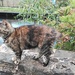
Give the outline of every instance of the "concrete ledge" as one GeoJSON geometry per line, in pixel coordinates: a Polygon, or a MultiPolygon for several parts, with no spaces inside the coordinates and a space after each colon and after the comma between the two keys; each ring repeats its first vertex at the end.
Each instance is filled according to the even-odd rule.
{"type": "MultiPolygon", "coordinates": [[[[13,73],[14,67],[15,66],[12,61],[12,57],[15,57],[14,53],[12,52],[10,48],[9,49],[6,45],[2,45],[0,48],[0,75],[75,75],[75,52],[60,50],[58,50],[55,52],[53,57],[51,57],[49,65],[47,67],[43,67],[39,62],[32,59],[31,56],[27,56],[27,52],[24,51],[22,56],[22,60],[19,66],[19,69],[17,73],[13,73]]],[[[36,52],[35,52],[35,53],[39,54],[36,52]]]]}

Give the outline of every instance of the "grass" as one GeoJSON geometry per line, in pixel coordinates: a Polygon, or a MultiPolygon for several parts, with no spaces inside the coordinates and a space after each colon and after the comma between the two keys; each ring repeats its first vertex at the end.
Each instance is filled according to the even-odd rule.
{"type": "Polygon", "coordinates": [[[10,7],[0,7],[0,12],[20,12],[22,10],[20,8],[16,8],[10,7]]]}

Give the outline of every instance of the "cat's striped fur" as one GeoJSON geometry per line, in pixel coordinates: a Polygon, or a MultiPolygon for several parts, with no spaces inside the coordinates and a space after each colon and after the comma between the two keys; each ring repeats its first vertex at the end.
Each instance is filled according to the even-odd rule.
{"type": "Polygon", "coordinates": [[[3,36],[4,39],[6,44],[11,48],[12,48],[16,55],[17,59],[21,59],[22,51],[25,49],[33,49],[38,48],[40,51],[39,56],[36,58],[38,59],[43,56],[45,57],[46,61],[42,61],[42,64],[46,66],[49,62],[49,56],[51,55],[52,47],[52,46],[54,42],[57,38],[61,37],[61,33],[60,33],[56,30],[45,25],[39,26],[29,25],[31,26],[22,26],[18,28],[13,28],[10,24],[9,22],[8,24],[8,22],[4,20],[1,24],[0,22],[0,35],[3,36]]]}

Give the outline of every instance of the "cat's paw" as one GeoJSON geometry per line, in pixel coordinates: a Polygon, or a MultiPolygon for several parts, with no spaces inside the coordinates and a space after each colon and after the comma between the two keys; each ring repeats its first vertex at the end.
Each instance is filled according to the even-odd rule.
{"type": "Polygon", "coordinates": [[[47,66],[49,63],[49,58],[47,58],[47,57],[43,55],[43,57],[42,55],[39,59],[39,61],[43,66],[47,66]]]}
{"type": "Polygon", "coordinates": [[[31,58],[34,60],[38,60],[39,56],[40,55],[35,55],[31,58]]]}
{"type": "Polygon", "coordinates": [[[12,60],[17,66],[19,64],[21,60],[15,57],[13,57],[12,60]]]}

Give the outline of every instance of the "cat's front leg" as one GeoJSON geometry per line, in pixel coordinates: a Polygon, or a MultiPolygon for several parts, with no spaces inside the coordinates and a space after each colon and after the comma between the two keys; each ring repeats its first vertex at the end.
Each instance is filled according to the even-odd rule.
{"type": "Polygon", "coordinates": [[[15,64],[13,73],[16,73],[18,70],[19,65],[21,61],[21,58],[22,52],[18,51],[16,52],[15,53],[16,57],[14,58],[12,58],[12,60],[14,63],[15,64]]]}

